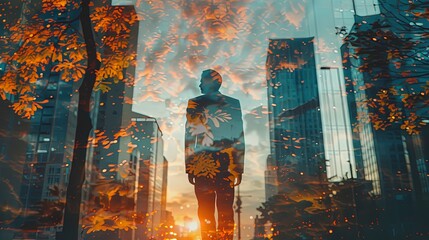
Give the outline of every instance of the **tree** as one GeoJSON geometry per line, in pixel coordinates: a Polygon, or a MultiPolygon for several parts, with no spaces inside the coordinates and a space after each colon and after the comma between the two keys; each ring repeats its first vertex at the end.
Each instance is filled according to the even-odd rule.
{"type": "Polygon", "coordinates": [[[91,13],[90,7],[95,5],[89,0],[76,1],[70,0],[59,1],[53,0],[27,1],[23,6],[22,18],[9,26],[9,41],[2,42],[5,50],[1,56],[1,61],[6,65],[0,84],[0,95],[4,101],[9,98],[12,102],[11,106],[16,113],[24,118],[30,119],[36,111],[43,108],[43,104],[47,103],[51,99],[40,99],[39,90],[44,91],[39,86],[45,84],[50,72],[57,72],[61,74],[61,79],[67,82],[72,81],[81,82],[78,92],[79,95],[75,138],[71,170],[65,205],[64,224],[62,239],[78,239],[78,228],[82,186],[84,179],[84,169],[88,143],[88,139],[92,126],[90,115],[91,107],[91,96],[94,91],[100,90],[106,92],[111,88],[107,85],[121,81],[132,84],[133,80],[130,76],[124,76],[125,69],[134,64],[135,53],[129,51],[130,28],[137,22],[137,16],[119,7],[109,7],[106,1],[100,1],[91,13]]]}
{"type": "MultiPolygon", "coordinates": [[[[365,79],[364,85],[355,87],[355,91],[365,91],[369,97],[358,103],[358,107],[369,109],[369,113],[361,113],[357,115],[359,123],[370,121],[376,130],[384,130],[392,128],[401,129],[409,135],[420,134],[426,124],[428,117],[427,110],[429,106],[429,83],[426,79],[429,75],[429,58],[428,51],[429,43],[428,39],[429,21],[427,17],[428,3],[421,1],[401,1],[379,1],[382,14],[378,16],[359,17],[357,22],[345,40],[351,50],[344,55],[345,64],[356,69],[365,79]]],[[[362,124],[357,124],[354,129],[358,132],[362,124]]],[[[349,79],[351,85],[358,84],[353,79],[349,79]]]]}
{"type": "Polygon", "coordinates": [[[272,226],[272,232],[273,239],[362,239],[379,236],[383,237],[380,233],[378,223],[378,216],[372,200],[368,194],[372,182],[358,179],[348,179],[341,182],[334,182],[322,181],[316,176],[311,176],[295,173],[289,164],[284,170],[279,173],[282,184],[279,187],[279,193],[270,198],[256,209],[261,213],[261,219],[264,223],[270,222],[272,226]]]}
{"type": "Polygon", "coordinates": [[[355,223],[351,210],[345,211],[346,208],[342,206],[340,202],[336,200],[332,193],[335,189],[335,184],[320,180],[319,176],[310,176],[303,173],[295,173],[293,165],[286,165],[279,168],[279,179],[282,183],[279,187],[279,193],[275,195],[265,202],[257,210],[261,212],[261,216],[266,221],[270,221],[272,225],[273,239],[310,239],[318,237],[329,238],[333,233],[335,228],[350,228],[348,232],[352,235],[350,230],[355,223]]]}
{"type": "Polygon", "coordinates": [[[94,188],[93,199],[95,204],[91,205],[90,213],[85,215],[83,220],[84,228],[87,229],[87,233],[102,231],[127,230],[137,228],[133,224],[133,222],[143,223],[145,216],[134,212],[134,199],[132,187],[109,180],[99,180],[94,188]]]}

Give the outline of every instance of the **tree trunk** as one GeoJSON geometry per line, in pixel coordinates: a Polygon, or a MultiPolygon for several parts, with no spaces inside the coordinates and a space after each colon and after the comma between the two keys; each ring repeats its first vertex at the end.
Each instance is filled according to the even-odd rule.
{"type": "Polygon", "coordinates": [[[96,72],[100,67],[100,63],[96,57],[96,47],[91,23],[89,7],[90,0],[82,0],[80,18],[84,39],[86,46],[87,58],[87,66],[82,84],[79,88],[79,97],[77,119],[76,130],[71,170],[67,190],[64,217],[63,231],[57,235],[57,240],[75,240],[79,239],[79,224],[82,187],[85,177],[85,166],[87,151],[87,147],[89,134],[93,126],[90,117],[90,105],[91,97],[96,77],[96,72]]]}

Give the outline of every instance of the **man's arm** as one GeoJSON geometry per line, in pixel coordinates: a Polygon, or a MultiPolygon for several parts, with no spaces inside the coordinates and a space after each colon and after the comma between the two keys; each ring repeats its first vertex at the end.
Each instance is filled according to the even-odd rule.
{"type": "Polygon", "coordinates": [[[238,177],[236,185],[240,184],[241,180],[241,175],[244,171],[244,167],[245,147],[245,143],[243,126],[242,113],[240,104],[241,103],[237,100],[233,107],[234,113],[234,115],[232,121],[232,128],[234,139],[234,148],[235,150],[234,163],[236,166],[235,171],[239,173],[239,177],[238,177]]]}
{"type": "Polygon", "coordinates": [[[190,122],[192,122],[193,113],[195,112],[195,103],[193,100],[189,100],[186,112],[185,136],[185,146],[184,150],[185,154],[185,170],[188,175],[188,180],[191,184],[195,184],[195,177],[194,175],[189,173],[188,166],[189,165],[192,158],[194,152],[195,140],[195,136],[192,136],[191,131],[190,122]]]}

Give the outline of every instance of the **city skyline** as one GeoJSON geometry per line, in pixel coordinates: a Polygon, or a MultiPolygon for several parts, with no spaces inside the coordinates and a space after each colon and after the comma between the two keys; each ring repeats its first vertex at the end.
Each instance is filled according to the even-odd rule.
{"type": "MultiPolygon", "coordinates": [[[[108,75],[109,61],[121,66],[117,76],[110,77],[111,82],[97,79],[96,86],[102,91],[95,91],[89,103],[94,131],[90,134],[83,197],[85,201],[95,196],[97,202],[92,210],[120,201],[124,211],[137,214],[123,218],[139,228],[135,230],[116,229],[115,235],[135,239],[143,239],[142,234],[168,234],[158,226],[174,229],[174,233],[195,236],[198,231],[197,202],[185,172],[185,113],[188,99],[201,95],[198,86],[202,70],[213,68],[223,76],[223,83],[220,92],[238,99],[242,104],[246,148],[243,181],[240,187],[242,239],[251,239],[256,232],[252,226],[269,218],[261,218],[261,204],[270,204],[295,191],[298,178],[317,194],[317,201],[306,189],[299,195],[321,209],[328,211],[335,209],[337,218],[345,220],[335,229],[325,229],[323,234],[360,232],[358,226],[349,232],[342,227],[350,223],[371,226],[373,221],[391,221],[392,229],[380,224],[380,231],[398,229],[392,236],[407,234],[418,206],[423,206],[429,190],[427,150],[423,147],[428,138],[426,104],[413,110],[414,102],[425,98],[428,89],[413,64],[426,61],[423,52],[400,63],[398,54],[412,54],[415,49],[404,40],[418,34],[405,31],[394,20],[407,9],[386,6],[387,1],[365,0],[346,1],[332,0],[325,2],[315,0],[291,1],[227,0],[151,1],[129,0],[111,0],[112,5],[122,13],[135,12],[138,20],[126,35],[123,59],[112,59],[103,63],[102,76],[108,75]],[[93,190],[110,181],[124,185],[110,192],[106,202],[102,193],[93,190]],[[387,201],[392,201],[402,206],[413,205],[407,213],[387,201]],[[402,110],[386,103],[386,99],[405,105],[402,110]],[[371,208],[374,213],[358,219],[359,214],[368,214],[371,208]],[[345,202],[349,209],[335,208],[345,202]],[[406,224],[401,223],[401,215],[410,221],[406,224]],[[394,31],[407,32],[398,38],[394,31]],[[139,212],[149,215],[140,219],[139,212]],[[394,49],[397,43],[405,49],[394,49]],[[371,59],[381,60],[376,65],[371,59]]],[[[46,74],[43,68],[36,90],[44,89],[44,93],[36,96],[42,107],[17,126],[10,123],[4,130],[22,141],[18,145],[28,144],[27,151],[15,156],[4,146],[0,152],[7,159],[18,159],[22,164],[14,169],[23,174],[17,183],[10,184],[7,179],[3,179],[9,189],[18,188],[8,198],[15,194],[23,206],[13,203],[14,209],[22,208],[25,216],[38,210],[35,206],[41,202],[48,204],[64,198],[73,153],[74,133],[76,126],[78,81],[62,81],[69,72],[46,74]]],[[[410,21],[410,30],[427,27],[426,23],[410,21]]],[[[100,52],[102,57],[112,54],[114,47],[100,52]]],[[[13,93],[5,96],[12,102],[17,100],[13,93]]],[[[110,38],[107,32],[99,39],[108,42],[110,38]]],[[[0,62],[0,74],[9,66],[0,62]]],[[[17,119],[11,112],[7,112],[10,119],[17,119]]],[[[59,229],[44,229],[51,234],[59,229]]],[[[314,217],[327,217],[313,212],[314,217]]],[[[412,17],[404,15],[405,23],[412,17]]],[[[291,198],[285,198],[292,207],[291,198]]],[[[87,205],[86,212],[94,206],[87,205]]],[[[98,232],[94,236],[106,234],[98,232]]]]}
{"type": "MultiPolygon", "coordinates": [[[[332,9],[318,1],[314,7],[311,1],[299,3],[259,2],[233,3],[229,6],[244,10],[241,29],[236,34],[237,38],[226,38],[220,33],[221,29],[212,29],[207,25],[212,21],[206,7],[211,4],[218,5],[220,17],[227,17],[228,6],[219,1],[212,3],[201,2],[192,6],[192,1],[182,9],[167,3],[163,7],[163,14],[148,19],[156,5],[137,1],[117,2],[113,4],[129,3],[136,5],[137,13],[147,20],[141,26],[139,44],[135,94],[133,109],[137,112],[154,114],[158,117],[165,136],[166,146],[166,155],[170,160],[171,171],[170,179],[174,179],[169,186],[170,200],[169,205],[177,217],[178,222],[189,213],[188,208],[196,209],[196,203],[192,196],[192,188],[183,184],[187,181],[182,169],[184,117],[187,98],[200,95],[197,85],[202,70],[219,66],[218,70],[224,78],[224,87],[219,91],[238,96],[243,106],[243,115],[253,118],[252,108],[266,106],[265,79],[265,56],[269,38],[300,37],[315,36],[316,61],[318,82],[322,73],[320,66],[340,66],[341,61],[339,49],[341,38],[335,34],[335,26],[334,11],[341,9],[352,14],[352,1],[348,4],[342,3],[339,8],[332,9]],[[196,22],[208,28],[203,32],[195,26],[196,22]],[[188,15],[189,11],[202,14],[196,16],[188,15]],[[314,9],[324,9],[315,15],[314,9]],[[159,77],[162,84],[150,85],[157,82],[159,77]],[[173,20],[178,16],[185,16],[177,21],[173,20]],[[147,34],[149,28],[155,34],[147,34]],[[173,36],[182,36],[180,41],[173,36]],[[267,16],[267,11],[274,11],[267,16]],[[200,19],[207,19],[205,23],[200,19]],[[239,59],[247,59],[243,62],[239,59]],[[274,16],[285,16],[280,18],[274,16]]],[[[250,161],[251,169],[245,169],[243,184],[241,188],[242,193],[252,197],[243,199],[244,212],[242,219],[250,224],[253,222],[254,215],[259,213],[254,209],[265,199],[264,178],[265,161],[269,153],[268,117],[265,112],[261,117],[259,130],[246,132],[246,141],[252,143],[246,148],[251,150],[246,153],[246,161],[250,161]],[[252,171],[252,176],[246,175],[252,171]]],[[[341,180],[349,170],[347,147],[344,134],[337,134],[331,138],[336,142],[341,142],[341,149],[328,150],[327,158],[341,150],[341,159],[335,164],[342,164],[343,173],[337,175],[337,181],[341,180]]],[[[322,99],[323,128],[326,132],[326,113],[329,107],[322,99]]],[[[342,109],[338,108],[336,115],[342,116],[342,109]]],[[[250,129],[254,128],[245,121],[246,128],[250,129]]],[[[328,94],[326,90],[319,94],[324,97],[328,94]]],[[[230,24],[234,19],[227,19],[225,24],[230,24]]],[[[359,10],[365,11],[361,4],[359,10]]],[[[343,127],[340,131],[347,129],[343,127]]]]}

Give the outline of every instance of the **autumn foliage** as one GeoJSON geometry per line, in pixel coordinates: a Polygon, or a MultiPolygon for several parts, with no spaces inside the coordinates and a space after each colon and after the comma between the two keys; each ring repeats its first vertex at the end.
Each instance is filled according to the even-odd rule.
{"type": "Polygon", "coordinates": [[[355,91],[347,93],[365,97],[357,97],[357,106],[360,110],[357,115],[358,122],[354,127],[354,131],[359,132],[366,123],[372,123],[375,130],[401,129],[408,135],[420,134],[428,119],[427,109],[429,105],[428,59],[427,54],[429,22],[425,12],[427,12],[427,5],[421,1],[398,1],[394,2],[380,1],[380,7],[383,13],[378,16],[359,17],[354,27],[345,39],[345,43],[350,45],[351,52],[345,52],[343,58],[346,65],[346,71],[352,68],[356,69],[357,74],[347,79],[349,87],[355,91]],[[356,78],[362,79],[364,84],[357,83],[356,78]]]}
{"type": "MultiPolygon", "coordinates": [[[[126,74],[126,69],[135,65],[135,53],[130,45],[131,30],[138,20],[134,11],[129,11],[124,7],[118,7],[110,6],[110,1],[97,1],[91,4],[90,19],[93,25],[92,31],[96,39],[89,39],[85,32],[82,17],[85,1],[62,0],[62,1],[43,0],[39,1],[23,1],[20,18],[7,24],[6,32],[7,38],[2,42],[0,59],[4,66],[0,82],[0,95],[3,100],[9,100],[12,108],[16,114],[24,118],[31,119],[35,112],[43,108],[44,104],[57,100],[44,94],[52,75],[59,76],[59,81],[63,81],[74,86],[83,85],[84,79],[91,69],[96,69],[94,89],[91,84],[87,83],[90,88],[85,89],[89,94],[82,105],[89,106],[91,92],[100,90],[104,93],[112,89],[109,85],[122,82],[129,86],[134,82],[133,76],[126,74]],[[88,55],[88,39],[95,41],[94,51],[97,59],[101,63],[100,67],[92,66],[88,55]]],[[[63,200],[56,202],[42,202],[42,209],[56,210],[54,215],[42,211],[41,216],[48,225],[56,225],[62,222],[63,200]],[[56,220],[49,220],[52,216],[56,216],[56,220]]],[[[129,223],[122,219],[115,225],[122,229],[129,229],[129,223]]],[[[79,144],[89,137],[83,135],[83,139],[76,137],[75,144],[75,150],[79,148],[79,144]]],[[[81,172],[74,176],[72,167],[70,182],[74,179],[80,179],[81,172]]],[[[91,125],[90,121],[80,132],[90,131],[85,127],[91,125]]],[[[74,151],[73,159],[80,158],[74,151]]],[[[92,231],[97,231],[101,229],[92,227],[92,231]]],[[[78,163],[73,161],[73,166],[78,163]]],[[[82,92],[78,91],[82,98],[82,92]]],[[[65,206],[69,203],[67,199],[65,206]]],[[[69,108],[74,106],[64,106],[69,108]]]]}
{"type": "MultiPolygon", "coordinates": [[[[53,71],[60,73],[60,80],[77,82],[81,81],[85,72],[85,67],[87,59],[84,42],[78,21],[80,2],[68,0],[58,1],[42,0],[42,4],[38,3],[25,3],[23,9],[23,17],[9,27],[9,37],[2,47],[1,60],[6,66],[0,83],[0,95],[2,99],[13,99],[12,107],[17,114],[25,118],[31,118],[36,111],[43,108],[43,104],[47,103],[50,99],[40,99],[40,92],[53,71]]],[[[132,26],[138,21],[136,13],[125,11],[123,7],[113,7],[103,1],[92,8],[91,19],[94,24],[94,31],[97,38],[97,58],[102,63],[98,72],[94,89],[105,92],[111,89],[108,85],[122,81],[133,85],[133,76],[126,74],[124,70],[130,66],[135,65],[135,53],[129,50],[129,40],[132,26]]]]}

